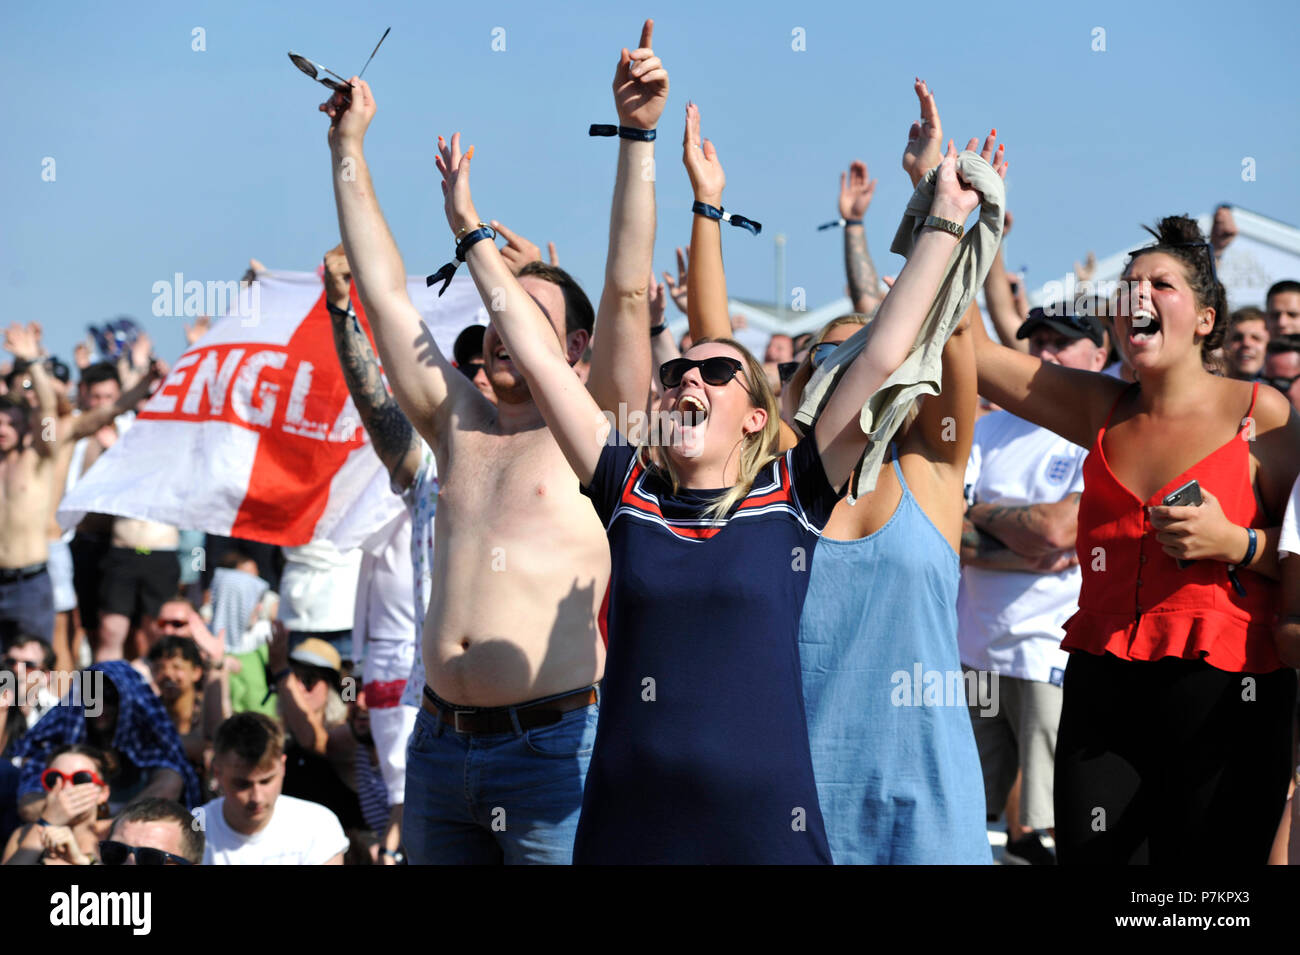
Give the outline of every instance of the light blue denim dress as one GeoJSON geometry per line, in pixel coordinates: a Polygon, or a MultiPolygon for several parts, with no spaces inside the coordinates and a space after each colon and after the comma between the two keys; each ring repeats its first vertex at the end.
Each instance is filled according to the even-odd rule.
{"type": "Polygon", "coordinates": [[[854,542],[820,538],[811,568],[811,581],[802,613],[799,642],[803,687],[816,786],[833,858],[837,864],[990,864],[992,858],[986,830],[983,779],[961,677],[956,613],[960,560],[912,495],[894,455],[893,466],[904,491],[895,513],[878,532],[854,542]]]}

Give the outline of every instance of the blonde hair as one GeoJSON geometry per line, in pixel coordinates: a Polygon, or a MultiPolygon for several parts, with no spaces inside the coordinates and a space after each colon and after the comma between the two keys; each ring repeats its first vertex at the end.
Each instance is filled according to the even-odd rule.
{"type": "MultiPolygon", "coordinates": [[[[733,338],[703,338],[692,343],[692,347],[705,344],[721,344],[735,349],[741,354],[746,386],[752,399],[751,407],[765,409],[766,421],[762,429],[743,436],[737,482],[707,507],[703,516],[714,524],[720,523],[737,503],[746,497],[758,475],[778,454],[780,417],[776,399],[768,383],[763,367],[747,348],[733,338]]],[[[666,477],[675,494],[680,486],[680,479],[669,456],[661,444],[643,444],[638,449],[638,459],[643,466],[666,477]]]]}

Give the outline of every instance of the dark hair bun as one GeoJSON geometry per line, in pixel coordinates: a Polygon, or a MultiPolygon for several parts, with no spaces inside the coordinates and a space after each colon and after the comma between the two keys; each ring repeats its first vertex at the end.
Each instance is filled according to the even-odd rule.
{"type": "Polygon", "coordinates": [[[1157,239],[1159,245],[1166,246],[1194,245],[1208,241],[1195,220],[1185,215],[1163,217],[1155,228],[1143,227],[1157,239]]]}

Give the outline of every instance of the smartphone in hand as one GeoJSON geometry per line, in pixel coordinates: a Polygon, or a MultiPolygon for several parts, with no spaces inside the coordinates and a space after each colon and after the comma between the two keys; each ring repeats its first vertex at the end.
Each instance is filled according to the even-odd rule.
{"type": "MultiPolygon", "coordinates": [[[[1199,506],[1203,504],[1203,499],[1198,481],[1193,479],[1173,491],[1162,500],[1162,506],[1199,506]]],[[[1177,559],[1177,563],[1180,569],[1184,569],[1194,561],[1177,559]]]]}

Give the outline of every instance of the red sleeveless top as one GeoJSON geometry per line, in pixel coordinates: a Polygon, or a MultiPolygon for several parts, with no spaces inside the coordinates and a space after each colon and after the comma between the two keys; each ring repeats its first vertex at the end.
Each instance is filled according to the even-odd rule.
{"type": "Polygon", "coordinates": [[[1247,569],[1236,572],[1246,594],[1238,597],[1227,575],[1228,564],[1217,560],[1198,560],[1182,569],[1164,552],[1146,510],[1193,478],[1217,497],[1228,520],[1242,527],[1266,526],[1250,480],[1248,441],[1249,425],[1259,387],[1256,382],[1248,415],[1237,435],[1142,502],[1114,476],[1104,455],[1103,440],[1118,399],[1083,464],[1085,487],[1079,505],[1077,550],[1083,577],[1077,613],[1066,622],[1063,649],[1098,654],[1109,653],[1124,660],[1151,661],[1164,657],[1199,659],[1222,671],[1264,673],[1285,668],[1276,652],[1272,635],[1280,598],[1278,583],[1247,569]]]}

